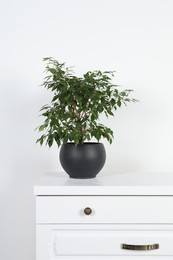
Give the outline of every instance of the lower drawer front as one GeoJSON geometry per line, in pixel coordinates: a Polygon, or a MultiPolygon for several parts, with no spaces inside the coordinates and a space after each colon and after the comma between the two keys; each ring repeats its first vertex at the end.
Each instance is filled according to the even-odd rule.
{"type": "Polygon", "coordinates": [[[107,256],[105,257],[112,256],[152,256],[150,257],[159,256],[172,256],[173,260],[173,230],[144,230],[140,229],[136,230],[118,230],[114,227],[99,228],[95,225],[92,227],[71,226],[65,227],[59,227],[55,225],[37,225],[37,230],[38,252],[40,246],[40,254],[46,255],[46,252],[50,257],[44,259],[59,259],[58,257],[69,256],[67,257],[76,256],[107,256]],[[127,245],[127,249],[123,249],[121,245],[127,245]],[[155,250],[153,245],[158,245],[155,250]],[[132,246],[136,246],[132,249],[136,250],[130,250],[132,246]],[[44,248],[47,252],[43,251],[44,248]]]}
{"type": "Polygon", "coordinates": [[[158,232],[153,233],[143,232],[143,234],[139,231],[133,232],[135,231],[118,231],[120,232],[112,231],[90,231],[82,230],[78,231],[74,230],[75,231],[54,231],[52,234],[52,242],[54,245],[54,251],[56,255],[108,255],[146,255],[173,255],[173,233],[169,234],[162,232],[158,233],[158,232]],[[137,248],[142,248],[142,244],[144,248],[154,247],[154,245],[158,245],[159,249],[149,250],[133,250],[121,249],[122,245],[128,248],[132,248],[135,244],[137,248]]]}

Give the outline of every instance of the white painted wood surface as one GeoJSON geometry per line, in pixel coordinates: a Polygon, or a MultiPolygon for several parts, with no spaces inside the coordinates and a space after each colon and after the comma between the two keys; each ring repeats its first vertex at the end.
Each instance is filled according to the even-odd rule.
{"type": "Polygon", "coordinates": [[[37,195],[173,195],[173,172],[166,173],[162,172],[163,173],[123,173],[107,174],[101,173],[94,179],[85,179],[87,180],[73,179],[69,178],[66,173],[47,173],[38,183],[34,188],[34,194],[37,195]]]}
{"type": "Polygon", "coordinates": [[[43,248],[47,248],[49,244],[48,252],[50,259],[58,259],[58,256],[117,256],[168,256],[173,255],[173,230],[162,229],[158,230],[152,230],[151,226],[144,230],[144,228],[140,229],[140,228],[133,230],[133,228],[127,230],[125,225],[120,229],[116,229],[116,225],[107,225],[103,226],[93,225],[88,225],[87,229],[84,225],[64,225],[63,227],[58,225],[39,225],[37,228],[37,238],[40,242],[44,237],[44,241],[39,249],[38,254],[41,260],[43,248]],[[120,248],[122,243],[130,244],[147,245],[151,245],[157,243],[159,244],[159,249],[146,251],[141,251],[125,250],[120,248]]]}
{"type": "Polygon", "coordinates": [[[153,223],[157,224],[166,223],[173,223],[173,196],[37,196],[37,223],[105,223],[139,223],[153,223]],[[84,214],[84,210],[86,207],[90,207],[92,211],[91,215],[88,216],[84,214]]]}
{"type": "Polygon", "coordinates": [[[49,174],[43,178],[41,182],[35,186],[34,193],[36,196],[36,203],[37,256],[36,260],[114,260],[173,260],[173,173],[124,173],[120,174],[106,175],[102,174],[95,179],[85,180],[79,180],[69,179],[67,175],[63,174],[49,174]],[[158,243],[160,245],[159,249],[150,251],[137,251],[123,250],[119,247],[121,243],[133,244],[137,245],[158,243]],[[84,209],[89,206],[92,210],[92,214],[87,217],[84,213],[84,209]]]}

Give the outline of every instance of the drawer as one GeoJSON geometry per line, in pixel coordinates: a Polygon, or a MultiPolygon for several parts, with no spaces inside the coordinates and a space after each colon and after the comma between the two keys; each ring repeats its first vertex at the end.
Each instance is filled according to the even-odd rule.
{"type": "Polygon", "coordinates": [[[37,223],[115,223],[119,224],[124,223],[129,224],[138,223],[155,224],[159,224],[163,223],[168,224],[173,223],[173,196],[37,196],[36,200],[37,206],[36,219],[37,223]],[[89,207],[92,211],[91,215],[86,215],[83,210],[89,207]]]}
{"type": "MultiPolygon", "coordinates": [[[[152,230],[145,227],[136,229],[130,228],[127,231],[125,226],[121,229],[117,229],[115,225],[86,225],[67,225],[63,226],[53,225],[37,225],[37,240],[42,242],[40,245],[38,241],[38,256],[46,256],[46,259],[61,259],[60,257],[84,256],[88,257],[97,256],[102,256],[109,257],[113,256],[126,257],[148,257],[167,257],[172,256],[173,260],[173,231],[171,227],[169,231],[165,229],[152,230]],[[121,245],[125,245],[127,249],[123,249],[121,245]]],[[[113,259],[122,259],[116,257],[113,259]]]]}

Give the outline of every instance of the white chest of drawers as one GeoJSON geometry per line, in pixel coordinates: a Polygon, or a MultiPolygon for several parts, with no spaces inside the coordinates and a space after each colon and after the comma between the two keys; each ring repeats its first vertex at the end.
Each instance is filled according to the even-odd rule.
{"type": "Polygon", "coordinates": [[[173,259],[173,173],[123,173],[119,174],[105,175],[100,174],[97,178],[88,180],[79,180],[71,179],[65,174],[48,174],[38,185],[34,187],[34,193],[36,196],[36,206],[37,260],[72,260],[76,259],[85,260],[109,260],[113,259],[118,260],[164,260],[173,259]]]}

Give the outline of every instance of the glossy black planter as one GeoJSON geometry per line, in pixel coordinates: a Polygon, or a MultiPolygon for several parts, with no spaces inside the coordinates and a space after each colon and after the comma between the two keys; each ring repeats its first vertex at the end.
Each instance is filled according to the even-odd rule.
{"type": "Polygon", "coordinates": [[[84,179],[97,177],[96,176],[103,167],[106,159],[106,154],[104,146],[102,143],[85,143],[76,145],[75,143],[68,143],[62,145],[60,151],[60,161],[63,168],[69,175],[72,178],[84,179]]]}

